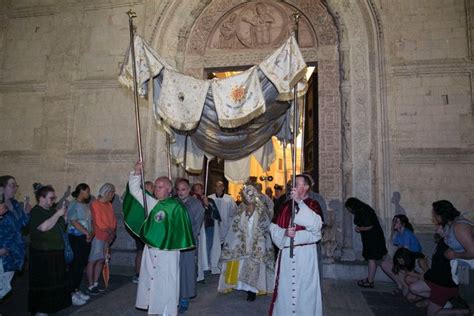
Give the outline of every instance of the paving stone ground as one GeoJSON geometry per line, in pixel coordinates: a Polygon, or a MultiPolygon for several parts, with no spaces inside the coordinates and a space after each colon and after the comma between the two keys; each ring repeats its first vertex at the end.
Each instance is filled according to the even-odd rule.
{"type": "MultiPolygon", "coordinates": [[[[325,315],[346,316],[351,315],[373,315],[377,316],[404,315],[423,315],[423,311],[416,308],[406,303],[403,298],[394,296],[389,293],[393,290],[393,285],[389,283],[379,282],[374,289],[360,289],[354,281],[349,281],[329,279],[323,279],[323,296],[325,315]]],[[[191,300],[190,310],[183,315],[198,316],[202,315],[211,316],[222,315],[226,316],[241,315],[267,315],[271,296],[259,296],[255,302],[246,302],[246,293],[237,291],[227,294],[221,294],[216,292],[218,276],[214,275],[206,279],[207,282],[198,284],[198,296],[191,300]]],[[[112,275],[109,288],[106,292],[94,298],[86,305],[79,307],[72,307],[55,314],[59,316],[74,315],[109,315],[140,316],[146,315],[145,311],[137,310],[134,306],[137,285],[132,283],[130,276],[118,275],[112,275]]],[[[14,285],[14,292],[12,296],[0,305],[0,316],[20,315],[27,315],[27,276],[23,275],[16,279],[14,285]]]]}

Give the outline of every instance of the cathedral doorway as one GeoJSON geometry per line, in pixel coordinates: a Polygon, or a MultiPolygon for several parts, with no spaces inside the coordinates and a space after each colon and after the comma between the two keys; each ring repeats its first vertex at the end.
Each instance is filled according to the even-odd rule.
{"type": "MultiPolygon", "coordinates": [[[[318,120],[318,104],[317,68],[310,63],[306,75],[308,83],[308,93],[303,97],[299,99],[299,104],[302,110],[304,101],[304,113],[299,115],[304,115],[305,126],[303,136],[301,130],[298,134],[297,140],[296,161],[296,173],[300,173],[305,172],[310,173],[315,181],[314,190],[319,189],[318,144],[319,127],[318,120]]],[[[285,187],[285,183],[291,178],[292,172],[292,153],[290,143],[286,147],[274,136],[272,140],[275,153],[275,159],[268,169],[265,171],[255,158],[251,158],[248,172],[250,177],[262,185],[262,193],[273,194],[276,187],[285,187]]],[[[241,183],[230,182],[225,178],[224,163],[218,160],[213,160],[209,162],[208,192],[213,192],[216,181],[223,181],[227,191],[234,199],[239,200],[239,192],[241,187],[241,183]]],[[[205,79],[221,78],[227,78],[237,74],[249,68],[248,66],[239,66],[235,67],[229,67],[205,69],[205,79]]]]}

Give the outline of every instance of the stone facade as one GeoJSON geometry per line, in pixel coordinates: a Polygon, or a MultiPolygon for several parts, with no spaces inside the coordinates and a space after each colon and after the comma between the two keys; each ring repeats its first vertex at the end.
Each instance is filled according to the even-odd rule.
{"type": "MultiPolygon", "coordinates": [[[[210,69],[253,65],[258,63],[292,31],[291,13],[298,9],[302,14],[299,37],[305,61],[317,65],[319,87],[320,137],[319,142],[320,188],[329,205],[330,228],[325,235],[325,254],[330,258],[351,260],[360,255],[360,239],[352,233],[352,219],[342,206],[346,197],[355,196],[373,205],[388,234],[392,215],[404,211],[416,225],[430,227],[431,201],[448,198],[461,210],[468,211],[474,203],[474,127],[472,93],[472,17],[474,5],[470,0],[411,1],[369,0],[290,0],[284,1],[204,0],[138,0],[134,1],[114,0],[2,0],[0,10],[0,56],[2,63],[0,74],[0,173],[15,175],[21,185],[20,195],[31,195],[30,184],[35,181],[52,183],[60,193],[67,186],[87,181],[95,193],[103,182],[115,183],[120,193],[136,158],[132,94],[118,85],[117,76],[129,42],[128,21],[125,12],[131,7],[137,14],[137,29],[171,64],[186,73],[202,79],[210,69]]],[[[167,173],[164,133],[154,120],[149,101],[140,99],[140,107],[148,178],[167,173]]],[[[123,255],[123,264],[132,264],[133,239],[122,237],[115,247],[123,255]]]]}

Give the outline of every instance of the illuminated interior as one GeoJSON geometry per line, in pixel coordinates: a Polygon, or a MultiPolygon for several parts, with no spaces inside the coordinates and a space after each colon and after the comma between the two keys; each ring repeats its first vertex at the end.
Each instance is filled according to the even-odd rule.
{"type": "MultiPolygon", "coordinates": [[[[284,166],[284,160],[286,161],[287,179],[289,180],[292,174],[292,158],[291,147],[288,143],[285,153],[285,159],[284,159],[283,146],[273,135],[272,140],[275,153],[275,159],[268,171],[264,171],[258,162],[254,157],[251,157],[250,164],[250,177],[256,177],[258,182],[262,184],[263,193],[267,187],[270,187],[274,193],[274,185],[276,184],[284,186],[285,181],[284,166]],[[267,180],[271,175],[272,181],[267,180]]],[[[298,134],[297,139],[296,162],[296,173],[301,173],[301,168],[300,164],[301,160],[301,134],[298,134]]],[[[236,200],[242,185],[243,184],[237,183],[229,182],[228,193],[236,200]]],[[[228,71],[224,72],[217,72],[211,74],[217,78],[227,78],[242,72],[243,71],[228,71]]],[[[307,67],[306,78],[308,81],[316,67],[307,67]]]]}

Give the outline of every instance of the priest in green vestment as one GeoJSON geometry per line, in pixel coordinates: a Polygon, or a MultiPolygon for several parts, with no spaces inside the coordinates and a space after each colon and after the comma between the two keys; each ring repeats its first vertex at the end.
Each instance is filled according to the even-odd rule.
{"type": "Polygon", "coordinates": [[[146,195],[147,205],[149,212],[145,218],[143,206],[143,198],[141,186],[141,172],[142,164],[137,162],[134,170],[129,174],[128,193],[124,202],[124,215],[127,226],[145,242],[140,271],[136,302],[136,307],[142,309],[148,309],[148,314],[177,314],[177,309],[179,297],[179,266],[180,250],[194,248],[195,244],[190,219],[185,207],[180,201],[170,197],[172,189],[172,182],[166,177],[158,177],[155,182],[155,190],[153,196],[146,195]]]}

